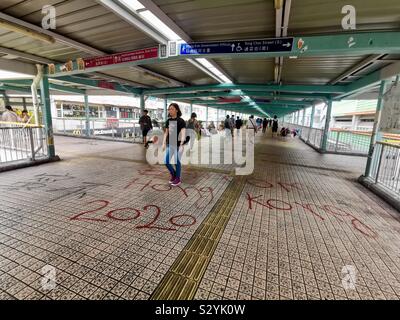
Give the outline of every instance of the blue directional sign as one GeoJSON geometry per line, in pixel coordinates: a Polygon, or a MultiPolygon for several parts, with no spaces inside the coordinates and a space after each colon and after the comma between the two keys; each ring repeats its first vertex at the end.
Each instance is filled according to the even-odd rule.
{"type": "Polygon", "coordinates": [[[291,52],[293,45],[293,37],[289,37],[285,38],[274,38],[268,39],[246,40],[221,41],[215,42],[202,42],[181,44],[180,49],[180,55],[187,55],[210,54],[223,54],[246,53],[281,52],[291,52]]]}

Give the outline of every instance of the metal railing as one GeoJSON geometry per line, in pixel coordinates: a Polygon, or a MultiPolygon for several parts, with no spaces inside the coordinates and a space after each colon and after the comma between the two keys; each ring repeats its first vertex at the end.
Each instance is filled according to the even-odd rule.
{"type": "Polygon", "coordinates": [[[108,121],[105,119],[89,119],[89,133],[86,132],[86,119],[53,118],[53,129],[55,133],[59,133],[67,135],[78,136],[100,137],[107,139],[123,141],[138,142],[142,142],[142,132],[138,123],[137,120],[132,120],[118,119],[118,123],[108,121]]]}
{"type": "Polygon", "coordinates": [[[299,130],[299,136],[303,141],[312,145],[317,148],[321,148],[323,132],[324,130],[322,129],[306,127],[307,126],[298,125],[287,123],[283,123],[282,127],[286,127],[291,130],[296,129],[294,130],[299,130]]]}
{"type": "Polygon", "coordinates": [[[327,145],[327,151],[345,153],[350,153],[366,155],[368,154],[371,137],[371,132],[360,133],[362,132],[354,132],[343,130],[334,130],[329,131],[327,145]]]}
{"type": "MultiPolygon", "coordinates": [[[[371,132],[361,132],[353,131],[331,128],[328,134],[327,147],[327,151],[335,153],[344,153],[366,155],[368,154],[371,137],[371,132]]],[[[312,145],[319,149],[320,149],[322,145],[323,129],[311,128],[299,125],[286,123],[282,125],[292,130],[295,129],[299,130],[299,136],[303,141],[312,145]]]]}
{"type": "Polygon", "coordinates": [[[369,173],[369,178],[371,178],[375,184],[383,187],[390,192],[391,192],[396,199],[400,200],[400,145],[397,145],[380,142],[377,142],[374,148],[371,165],[371,169],[369,173]]]}
{"type": "Polygon", "coordinates": [[[40,126],[29,126],[25,127],[21,126],[11,126],[3,125],[0,129],[0,165],[8,164],[15,161],[26,160],[34,161],[39,158],[48,157],[45,129],[40,126]]]}

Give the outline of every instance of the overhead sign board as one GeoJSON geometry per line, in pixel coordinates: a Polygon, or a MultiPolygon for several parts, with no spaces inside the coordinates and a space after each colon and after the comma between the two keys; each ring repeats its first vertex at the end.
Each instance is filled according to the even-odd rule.
{"type": "Polygon", "coordinates": [[[285,38],[257,39],[253,40],[240,40],[224,41],[208,42],[186,43],[180,44],[180,55],[214,54],[255,53],[278,52],[288,52],[292,51],[294,37],[287,37],[285,38]]]}
{"type": "Polygon", "coordinates": [[[149,48],[143,49],[127,52],[91,58],[87,58],[83,59],[85,69],[90,68],[108,65],[118,64],[122,63],[131,62],[148,59],[154,58],[158,58],[158,47],[149,48]]]}

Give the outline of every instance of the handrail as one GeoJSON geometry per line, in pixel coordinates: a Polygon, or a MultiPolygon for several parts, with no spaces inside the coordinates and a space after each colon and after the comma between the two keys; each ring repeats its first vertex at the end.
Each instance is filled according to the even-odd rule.
{"type": "MultiPolygon", "coordinates": [[[[394,147],[400,149],[400,144],[397,144],[390,143],[378,141],[377,140],[376,144],[379,144],[387,146],[394,147]]],[[[400,141],[398,142],[400,143],[400,141]]]]}
{"type": "MultiPolygon", "coordinates": [[[[31,124],[22,122],[14,122],[0,121],[0,124],[13,125],[17,126],[11,128],[22,128],[27,127],[40,128],[44,128],[44,126],[42,125],[31,124]]],[[[3,128],[5,127],[0,127],[3,128]]]]}

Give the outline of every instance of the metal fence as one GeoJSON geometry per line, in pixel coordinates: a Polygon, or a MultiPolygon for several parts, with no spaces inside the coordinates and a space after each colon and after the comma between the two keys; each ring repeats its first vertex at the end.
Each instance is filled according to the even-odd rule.
{"type": "Polygon", "coordinates": [[[23,160],[29,160],[33,161],[40,158],[48,157],[45,129],[39,126],[30,126],[26,127],[16,126],[3,126],[0,129],[0,166],[13,162],[23,160]]]}
{"type": "MultiPolygon", "coordinates": [[[[337,153],[344,153],[366,155],[368,154],[371,137],[371,132],[356,132],[344,130],[332,129],[328,132],[327,147],[327,151],[337,153]]],[[[295,129],[299,130],[299,136],[303,141],[312,145],[320,149],[322,145],[322,140],[324,129],[312,128],[299,125],[286,123],[282,125],[292,130],[295,129]]]]}
{"type": "Polygon", "coordinates": [[[328,136],[327,147],[327,151],[346,153],[352,153],[366,155],[368,154],[371,137],[371,133],[366,132],[362,133],[348,131],[334,130],[330,130],[328,136]]]}
{"type": "Polygon", "coordinates": [[[393,196],[398,200],[400,200],[400,146],[381,142],[377,142],[375,146],[371,165],[371,169],[369,173],[369,178],[371,178],[375,184],[383,187],[392,193],[393,196]]]}
{"type": "Polygon", "coordinates": [[[303,141],[312,145],[317,148],[321,148],[323,132],[324,131],[323,129],[313,128],[308,127],[304,126],[287,123],[283,123],[283,127],[288,128],[291,130],[298,130],[299,134],[299,136],[303,141]]]}
{"type": "Polygon", "coordinates": [[[53,129],[55,133],[59,133],[67,135],[78,136],[83,136],[98,137],[106,139],[127,141],[134,142],[142,142],[142,132],[137,121],[131,120],[124,120],[118,119],[118,121],[110,121],[106,119],[89,119],[89,132],[86,132],[86,119],[53,118],[53,129]]]}
{"type": "Polygon", "coordinates": [[[371,169],[369,173],[369,178],[371,178],[375,184],[385,188],[387,190],[398,200],[400,200],[400,145],[395,145],[381,142],[377,142],[375,146],[371,165],[371,169]]]}

